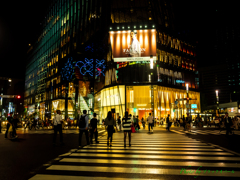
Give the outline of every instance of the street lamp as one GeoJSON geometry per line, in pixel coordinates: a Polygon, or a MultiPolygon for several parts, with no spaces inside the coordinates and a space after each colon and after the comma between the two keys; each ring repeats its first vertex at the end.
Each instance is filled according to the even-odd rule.
{"type": "Polygon", "coordinates": [[[218,90],[214,91],[216,92],[216,97],[217,107],[216,114],[219,115],[219,101],[218,90]]]}
{"type": "Polygon", "coordinates": [[[187,82],[186,86],[187,100],[186,106],[187,108],[187,117],[189,116],[189,112],[188,114],[189,110],[189,92],[188,94],[189,90],[189,86],[187,82]]]}

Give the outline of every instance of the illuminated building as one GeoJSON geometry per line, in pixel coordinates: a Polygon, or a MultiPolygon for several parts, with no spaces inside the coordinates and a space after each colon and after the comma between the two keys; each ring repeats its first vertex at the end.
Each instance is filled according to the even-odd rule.
{"type": "Polygon", "coordinates": [[[53,115],[55,109],[60,109],[65,116],[76,117],[78,111],[85,109],[89,112],[97,111],[100,119],[106,118],[107,111],[114,110],[116,116],[122,115],[126,109],[132,114],[138,114],[145,117],[148,112],[153,112],[156,118],[162,118],[169,114],[173,117],[180,117],[186,113],[186,100],[180,100],[186,98],[186,90],[185,85],[189,83],[189,97],[193,99],[189,103],[197,105],[197,109],[192,110],[192,115],[200,111],[200,99],[198,89],[198,72],[196,68],[196,56],[194,44],[186,41],[174,32],[173,16],[170,3],[166,1],[141,0],[137,1],[131,1],[95,0],[91,1],[81,0],[55,0],[50,8],[49,13],[46,17],[42,32],[37,42],[29,53],[29,59],[27,65],[25,106],[38,105],[37,111],[40,117],[53,115]],[[134,35],[135,43],[131,40],[134,35]]]}

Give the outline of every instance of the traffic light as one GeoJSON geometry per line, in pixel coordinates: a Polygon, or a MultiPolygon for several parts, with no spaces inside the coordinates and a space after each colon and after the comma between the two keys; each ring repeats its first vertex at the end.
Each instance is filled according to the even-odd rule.
{"type": "Polygon", "coordinates": [[[137,112],[137,108],[134,108],[134,112],[136,113],[137,112]]]}
{"type": "Polygon", "coordinates": [[[20,99],[22,97],[19,95],[17,95],[17,99],[20,99]]]}

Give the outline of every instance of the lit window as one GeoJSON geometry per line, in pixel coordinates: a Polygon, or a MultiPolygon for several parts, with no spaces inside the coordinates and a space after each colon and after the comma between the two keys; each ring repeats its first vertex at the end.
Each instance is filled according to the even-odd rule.
{"type": "Polygon", "coordinates": [[[134,93],[132,89],[130,92],[130,103],[133,103],[134,101],[134,93]]]}

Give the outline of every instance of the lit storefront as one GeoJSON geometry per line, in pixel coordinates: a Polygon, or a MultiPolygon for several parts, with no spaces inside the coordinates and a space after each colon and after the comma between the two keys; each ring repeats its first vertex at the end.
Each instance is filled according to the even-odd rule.
{"type": "Polygon", "coordinates": [[[108,111],[112,111],[114,108],[115,112],[115,118],[117,118],[119,116],[123,117],[123,115],[125,111],[125,86],[121,85],[117,86],[115,86],[108,88],[106,88],[95,94],[95,101],[94,99],[95,104],[94,107],[95,107],[94,111],[98,114],[98,117],[101,121],[107,117],[107,115],[108,111]]]}
{"type": "MultiPolygon", "coordinates": [[[[128,86],[121,85],[103,89],[95,95],[95,110],[99,115],[100,119],[106,118],[108,112],[115,108],[116,117],[120,116],[123,117],[125,110],[134,115],[138,115],[140,120],[143,116],[144,120],[148,117],[149,113],[153,114],[155,118],[159,119],[166,118],[169,113],[171,118],[179,118],[183,116],[183,115],[187,116],[186,110],[187,112],[186,100],[178,101],[178,104],[176,106],[175,102],[180,99],[186,98],[187,95],[185,90],[165,87],[155,85],[153,88],[153,97],[154,101],[152,106],[151,86],[128,86]],[[126,98],[126,103],[124,102],[126,98]]],[[[194,100],[189,101],[194,105],[194,109],[191,109],[191,105],[190,108],[191,114],[193,117],[197,116],[197,113],[201,112],[200,105],[200,93],[198,92],[189,91],[189,97],[194,100]]]]}

